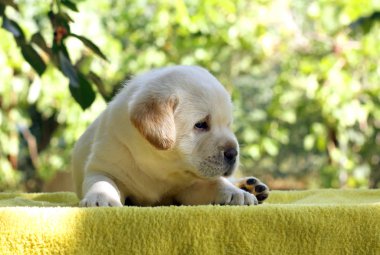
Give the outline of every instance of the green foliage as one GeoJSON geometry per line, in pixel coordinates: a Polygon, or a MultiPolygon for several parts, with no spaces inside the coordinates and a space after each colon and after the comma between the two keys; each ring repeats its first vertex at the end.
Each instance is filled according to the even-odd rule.
{"type": "Polygon", "coordinates": [[[41,52],[50,63],[56,66],[63,74],[69,78],[69,86],[73,97],[84,110],[91,105],[95,98],[95,94],[86,76],[81,72],[77,66],[73,65],[66,47],[65,42],[68,37],[74,37],[83,42],[85,46],[92,50],[96,54],[105,60],[107,58],[92,41],[82,36],[72,33],[70,29],[70,24],[73,20],[63,8],[64,6],[73,11],[78,11],[75,3],[65,0],[62,1],[58,0],[52,3],[46,18],[50,21],[51,29],[53,33],[53,38],[52,45],[49,47],[45,40],[43,35],[39,32],[33,35],[30,42],[26,39],[23,30],[18,23],[8,17],[6,13],[6,8],[12,7],[18,9],[16,4],[12,1],[4,1],[4,3],[0,3],[1,16],[3,21],[1,26],[13,35],[17,45],[21,48],[21,52],[24,58],[33,68],[40,77],[46,69],[46,65],[44,60],[32,45],[38,46],[44,52],[41,52]]]}
{"type": "Polygon", "coordinates": [[[38,189],[39,181],[49,179],[55,172],[66,168],[71,148],[90,121],[94,119],[126,78],[151,68],[175,64],[195,64],[204,66],[217,76],[232,94],[235,106],[235,129],[241,144],[242,173],[261,177],[274,188],[341,187],[375,187],[380,184],[379,130],[380,126],[379,47],[378,5],[369,1],[238,1],[140,1],[82,1],[56,0],[50,3],[21,1],[0,0],[0,13],[2,21],[0,32],[0,76],[4,81],[0,87],[0,189],[19,189],[19,183],[24,182],[29,190],[38,189]]]}

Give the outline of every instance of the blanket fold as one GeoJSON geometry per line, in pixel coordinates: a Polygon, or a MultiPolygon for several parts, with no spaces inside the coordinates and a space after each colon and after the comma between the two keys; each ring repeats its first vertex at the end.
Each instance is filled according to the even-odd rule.
{"type": "Polygon", "coordinates": [[[313,190],[309,191],[272,191],[268,202],[258,206],[185,206],[151,207],[95,208],[77,208],[78,200],[74,193],[43,193],[37,194],[15,193],[0,193],[0,254],[320,254],[380,254],[380,190],[313,190]]]}

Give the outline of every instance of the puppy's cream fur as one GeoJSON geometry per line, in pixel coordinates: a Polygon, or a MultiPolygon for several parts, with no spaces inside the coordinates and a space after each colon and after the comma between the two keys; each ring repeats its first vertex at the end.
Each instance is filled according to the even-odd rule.
{"type": "Polygon", "coordinates": [[[231,130],[232,118],[232,106],[230,98],[223,86],[205,69],[193,66],[175,66],[151,71],[136,77],[127,83],[105,110],[85,132],[75,146],[72,157],[72,167],[77,193],[81,200],[81,206],[122,206],[126,198],[136,205],[163,205],[177,203],[188,205],[209,204],[258,204],[255,196],[237,188],[223,177],[230,175],[238,165],[238,157],[228,160],[225,153],[230,150],[238,152],[238,143],[231,130]]]}

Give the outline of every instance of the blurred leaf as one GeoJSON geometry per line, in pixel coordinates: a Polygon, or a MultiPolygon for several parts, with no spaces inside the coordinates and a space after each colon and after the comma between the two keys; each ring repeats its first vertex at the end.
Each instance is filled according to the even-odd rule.
{"type": "Polygon", "coordinates": [[[93,90],[91,85],[86,78],[82,73],[78,72],[78,78],[79,86],[75,86],[70,82],[69,86],[70,90],[71,93],[75,100],[79,103],[83,110],[84,110],[90,106],[94,101],[96,96],[94,90],[93,90]]]}
{"type": "Polygon", "coordinates": [[[259,146],[257,145],[252,145],[248,146],[246,150],[247,150],[247,152],[250,156],[251,157],[256,160],[260,158],[261,155],[259,146]]]}
{"type": "Polygon", "coordinates": [[[72,64],[70,60],[62,50],[61,49],[58,53],[59,63],[62,71],[65,76],[69,78],[70,82],[70,86],[79,88],[79,78],[77,72],[77,71],[72,64]]]}
{"type": "Polygon", "coordinates": [[[304,142],[304,148],[309,151],[312,149],[315,143],[315,136],[311,134],[307,135],[304,139],[303,144],[304,142]]]}
{"type": "Polygon", "coordinates": [[[25,40],[25,37],[23,32],[20,26],[14,21],[10,19],[9,19],[5,16],[3,16],[3,22],[2,27],[12,33],[15,38],[19,40],[25,40]]]}
{"type": "Polygon", "coordinates": [[[18,7],[14,0],[0,0],[0,4],[7,5],[11,6],[17,10],[18,10],[18,7]]]}
{"type": "Polygon", "coordinates": [[[22,54],[27,62],[31,65],[36,72],[41,76],[44,72],[46,69],[46,65],[45,63],[40,56],[33,47],[29,44],[21,44],[21,50],[22,54]]]}
{"type": "Polygon", "coordinates": [[[73,11],[78,12],[78,8],[77,8],[76,4],[69,0],[61,0],[61,4],[65,5],[67,7],[73,11]]]}
{"type": "Polygon", "coordinates": [[[278,153],[278,148],[273,139],[268,138],[264,138],[262,142],[262,144],[265,150],[268,154],[272,156],[276,156],[278,153]]]}
{"type": "Polygon", "coordinates": [[[72,95],[82,108],[83,110],[87,108],[92,104],[95,99],[95,93],[91,85],[83,74],[78,71],[72,64],[70,60],[66,55],[62,49],[58,52],[59,61],[61,69],[65,76],[69,78],[69,88],[72,95]]]}
{"type": "Polygon", "coordinates": [[[110,97],[105,89],[105,85],[102,79],[95,73],[91,71],[90,72],[88,75],[88,78],[95,84],[98,89],[99,92],[106,101],[109,102],[111,99],[111,97],[110,97]]]}
{"type": "Polygon", "coordinates": [[[371,15],[362,17],[359,18],[350,24],[349,27],[350,28],[352,32],[356,33],[361,32],[365,34],[367,34],[372,28],[375,23],[380,21],[380,11],[374,11],[371,15]]]}
{"type": "Polygon", "coordinates": [[[6,5],[0,4],[0,15],[3,16],[4,16],[5,6],[6,5]]]}
{"type": "Polygon", "coordinates": [[[106,56],[102,53],[98,46],[96,46],[93,42],[86,38],[82,36],[71,33],[70,35],[77,38],[78,39],[87,47],[89,48],[96,54],[105,60],[108,61],[106,56]]]}
{"type": "Polygon", "coordinates": [[[61,27],[65,28],[66,32],[66,34],[70,33],[70,28],[69,23],[74,21],[72,19],[66,12],[54,13],[53,11],[49,11],[48,14],[51,24],[54,29],[55,33],[59,27],[61,27]]]}
{"type": "Polygon", "coordinates": [[[40,32],[36,32],[36,33],[32,35],[31,40],[31,42],[35,44],[41,49],[50,55],[51,55],[51,51],[49,47],[47,45],[45,40],[42,36],[40,32]]]}
{"type": "Polygon", "coordinates": [[[67,22],[65,23],[74,22],[74,21],[67,13],[63,12],[62,12],[58,14],[57,14],[60,18],[61,20],[67,22]]]}

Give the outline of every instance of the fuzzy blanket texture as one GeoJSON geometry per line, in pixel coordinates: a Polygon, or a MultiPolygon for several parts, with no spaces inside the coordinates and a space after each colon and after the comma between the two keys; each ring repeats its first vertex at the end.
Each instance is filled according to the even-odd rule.
{"type": "Polygon", "coordinates": [[[312,190],[308,191],[272,191],[268,202],[258,206],[185,206],[151,207],[95,208],[77,208],[78,200],[74,193],[42,193],[30,194],[0,193],[0,254],[203,254],[335,254],[380,254],[380,190],[312,190]]]}

